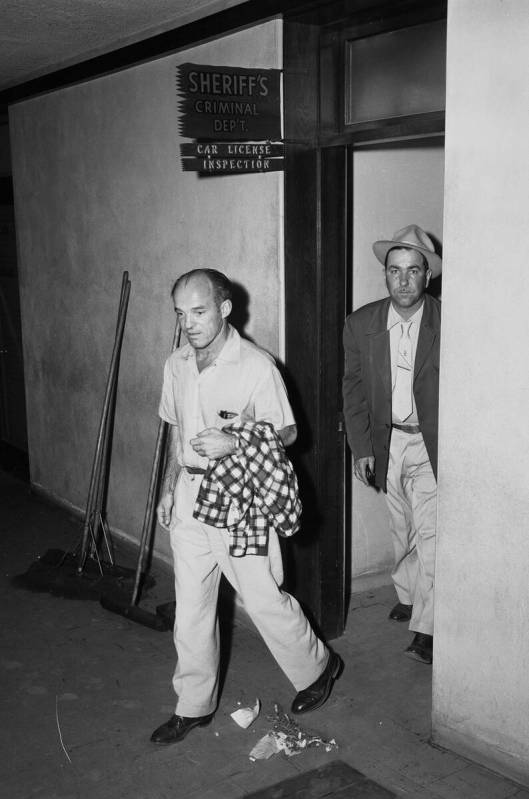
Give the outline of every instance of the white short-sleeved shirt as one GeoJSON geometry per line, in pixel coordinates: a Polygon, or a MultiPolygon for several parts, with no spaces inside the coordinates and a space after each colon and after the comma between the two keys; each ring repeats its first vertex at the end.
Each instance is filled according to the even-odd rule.
{"type": "Polygon", "coordinates": [[[188,344],[173,353],[165,363],[163,386],[159,412],[161,418],[178,429],[177,458],[180,465],[207,468],[208,459],[200,456],[193,450],[189,442],[202,430],[214,427],[219,428],[252,420],[271,422],[277,431],[295,423],[282,378],[271,356],[252,343],[240,337],[237,331],[229,324],[227,340],[216,360],[202,371],[198,371],[194,349],[188,344]]]}

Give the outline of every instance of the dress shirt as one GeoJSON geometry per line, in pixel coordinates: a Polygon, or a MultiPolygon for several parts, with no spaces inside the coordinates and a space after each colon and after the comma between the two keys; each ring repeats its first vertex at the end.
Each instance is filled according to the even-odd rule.
{"type": "MultiPolygon", "coordinates": [[[[401,335],[401,323],[411,322],[410,329],[410,338],[412,351],[411,356],[412,370],[414,365],[420,326],[422,318],[424,306],[424,301],[418,310],[407,320],[403,319],[391,302],[388,314],[387,329],[389,330],[390,340],[392,391],[394,391],[396,382],[399,340],[401,335]]],[[[412,390],[412,410],[411,415],[405,420],[405,424],[418,425],[418,419],[414,396],[412,390]]],[[[402,423],[402,420],[395,418],[392,420],[397,423],[402,423]]]]}

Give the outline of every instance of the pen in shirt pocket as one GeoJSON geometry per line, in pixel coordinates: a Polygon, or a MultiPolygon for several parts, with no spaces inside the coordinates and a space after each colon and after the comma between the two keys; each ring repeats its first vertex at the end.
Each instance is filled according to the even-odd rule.
{"type": "Polygon", "coordinates": [[[220,410],[219,412],[218,410],[218,415],[223,419],[227,420],[228,419],[232,419],[239,415],[237,414],[239,413],[226,410],[220,410]]]}

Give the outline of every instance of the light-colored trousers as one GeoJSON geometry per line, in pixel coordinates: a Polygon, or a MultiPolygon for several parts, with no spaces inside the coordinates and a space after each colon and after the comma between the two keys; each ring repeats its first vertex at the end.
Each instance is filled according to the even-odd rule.
{"type": "Polygon", "coordinates": [[[399,602],[413,606],[409,629],[413,631],[433,635],[436,511],[437,485],[421,433],[411,434],[392,428],[386,498],[390,518],[390,526],[395,555],[395,566],[392,576],[399,602]]]}
{"type": "Polygon", "coordinates": [[[329,655],[327,648],[316,636],[297,601],[280,588],[283,578],[282,558],[276,533],[270,535],[268,556],[249,555],[242,557],[229,556],[229,531],[196,522],[192,514],[201,479],[182,470],[177,483],[170,535],[174,564],[176,601],[174,640],[177,653],[177,662],[173,680],[174,689],[177,695],[176,714],[191,717],[206,715],[214,711],[217,704],[219,669],[219,634],[217,603],[220,578],[223,573],[239,594],[249,615],[277,662],[297,691],[303,690],[316,680],[325,668],[329,655]]]}

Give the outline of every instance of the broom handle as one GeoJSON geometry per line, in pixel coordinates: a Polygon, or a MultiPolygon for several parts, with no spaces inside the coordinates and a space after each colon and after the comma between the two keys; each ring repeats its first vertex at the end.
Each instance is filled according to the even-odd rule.
{"type": "MultiPolygon", "coordinates": [[[[101,455],[106,423],[114,384],[117,379],[117,369],[119,365],[119,356],[122,342],[130,289],[130,281],[126,281],[123,294],[123,300],[120,304],[118,316],[117,332],[112,353],[97,441],[92,470],[80,552],[78,559],[77,573],[80,574],[83,570],[87,555],[90,532],[91,515],[92,515],[96,489],[98,483],[101,464],[101,455]]],[[[127,279],[124,272],[123,280],[127,279]]]]}
{"type": "MultiPolygon", "coordinates": [[[[96,443],[96,450],[92,466],[92,470],[90,476],[90,487],[88,491],[88,498],[86,504],[85,519],[82,539],[81,552],[83,552],[83,548],[88,546],[85,536],[87,525],[89,533],[94,515],[94,504],[96,509],[95,520],[92,530],[92,542],[95,538],[97,533],[97,506],[101,481],[101,466],[104,461],[104,455],[96,443]]],[[[128,278],[128,272],[124,272],[121,284],[121,292],[119,300],[118,316],[116,324],[116,331],[114,335],[114,345],[117,339],[121,315],[123,312],[123,299],[128,278]]],[[[106,442],[107,428],[107,415],[103,406],[100,422],[99,433],[101,436],[101,430],[104,424],[104,430],[103,435],[106,442]]],[[[83,564],[86,557],[86,553],[83,556],[83,564]]],[[[109,403],[112,404],[112,396],[109,403]]]]}
{"type": "MultiPolygon", "coordinates": [[[[110,405],[115,388],[119,366],[119,359],[130,291],[130,282],[126,271],[123,277],[116,333],[107,382],[98,436],[92,469],[81,547],[79,555],[77,572],[81,573],[84,567],[89,547],[92,518],[99,490],[103,448],[107,432],[110,405]]],[[[92,529],[92,540],[94,540],[94,533],[92,529]]]]}
{"type": "MultiPolygon", "coordinates": [[[[117,386],[117,378],[121,345],[120,335],[122,338],[127,311],[130,288],[130,283],[127,270],[123,274],[118,315],[115,334],[114,347],[118,342],[118,352],[114,370],[111,364],[109,373],[110,395],[107,408],[103,410],[101,421],[103,428],[102,437],[102,445],[98,451],[96,446],[96,455],[94,461],[95,476],[93,489],[89,499],[85,524],[87,518],[89,525],[93,525],[91,538],[93,546],[97,547],[97,534],[99,526],[102,522],[100,514],[102,505],[104,488],[107,472],[107,457],[109,441],[111,433],[112,417],[115,405],[117,386]]],[[[85,553],[83,562],[87,558],[85,553]]],[[[87,552],[91,549],[87,546],[87,552]]]]}
{"type": "MultiPolygon", "coordinates": [[[[105,421],[105,426],[102,450],[100,456],[100,463],[98,473],[97,493],[95,495],[95,504],[89,515],[94,516],[94,522],[93,533],[96,540],[99,525],[101,525],[107,546],[109,548],[108,542],[106,538],[105,528],[102,516],[102,512],[109,468],[108,457],[109,444],[112,432],[113,421],[115,409],[117,392],[117,376],[113,382],[108,412],[105,421]]],[[[126,312],[125,297],[127,283],[131,283],[128,279],[128,272],[124,272],[123,277],[117,323],[116,325],[115,340],[117,339],[119,332],[119,319],[121,313],[126,312]]],[[[112,563],[112,556],[109,549],[109,559],[112,563]]]]}
{"type": "MultiPolygon", "coordinates": [[[[131,601],[131,605],[135,605],[139,597],[141,576],[144,570],[153,530],[154,507],[162,457],[164,453],[164,447],[166,439],[168,424],[160,419],[158,430],[148,493],[146,508],[140,542],[137,566],[135,575],[135,579],[131,601]]],[[[173,352],[180,345],[181,329],[177,320],[174,333],[171,351],[173,352]]]]}

